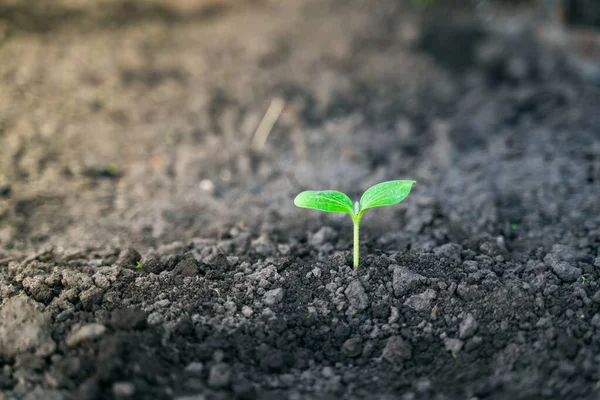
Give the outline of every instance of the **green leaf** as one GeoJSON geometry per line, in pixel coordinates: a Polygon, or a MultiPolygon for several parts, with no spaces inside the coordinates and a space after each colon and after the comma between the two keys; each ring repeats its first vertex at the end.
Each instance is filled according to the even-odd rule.
{"type": "Polygon", "coordinates": [[[326,191],[305,191],[301,193],[295,198],[294,203],[297,207],[314,209],[327,212],[341,212],[353,215],[353,209],[352,202],[348,196],[343,193],[336,191],[328,190],[326,191]]]}
{"type": "Polygon", "coordinates": [[[416,183],[415,181],[403,180],[396,180],[377,184],[365,191],[360,200],[360,211],[362,214],[365,210],[376,207],[387,206],[396,204],[404,200],[410,192],[412,185],[416,183]]]}

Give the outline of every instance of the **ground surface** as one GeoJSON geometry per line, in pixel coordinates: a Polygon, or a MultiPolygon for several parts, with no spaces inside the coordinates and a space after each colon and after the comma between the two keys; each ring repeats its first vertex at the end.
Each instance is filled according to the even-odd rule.
{"type": "Polygon", "coordinates": [[[563,49],[566,35],[551,24],[523,30],[536,10],[520,10],[514,19],[507,9],[448,10],[441,6],[421,12],[394,1],[316,1],[154,2],[43,3],[24,7],[17,1],[0,4],[0,360],[0,399],[57,399],[597,399],[600,395],[600,89],[595,85],[593,34],[584,33],[586,47],[563,49]],[[415,179],[418,184],[402,205],[370,211],[362,221],[362,266],[351,270],[352,221],[346,216],[295,209],[291,200],[301,189],[340,189],[355,197],[372,184],[388,179],[415,179]],[[251,147],[257,127],[270,105],[283,101],[286,105],[264,146],[251,147]]]}

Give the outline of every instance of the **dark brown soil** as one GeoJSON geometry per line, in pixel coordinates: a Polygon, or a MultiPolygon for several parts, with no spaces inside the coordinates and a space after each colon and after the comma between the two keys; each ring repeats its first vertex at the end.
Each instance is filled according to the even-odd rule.
{"type": "Polygon", "coordinates": [[[533,2],[439,3],[424,9],[396,0],[224,1],[108,1],[91,4],[62,0],[42,3],[10,1],[0,7],[0,399],[168,399],[191,400],[236,399],[597,399],[600,395],[600,72],[598,32],[565,29],[554,12],[540,13],[533,2]],[[401,205],[368,211],[361,225],[361,268],[351,269],[352,228],[348,216],[296,209],[292,198],[303,189],[338,189],[356,199],[368,186],[390,179],[413,179],[419,182],[401,205]],[[281,101],[285,106],[263,145],[256,138],[261,119],[281,101]]]}

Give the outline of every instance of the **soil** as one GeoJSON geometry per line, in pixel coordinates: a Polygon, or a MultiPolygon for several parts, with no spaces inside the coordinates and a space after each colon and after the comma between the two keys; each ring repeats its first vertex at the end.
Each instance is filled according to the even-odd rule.
{"type": "Polygon", "coordinates": [[[60,1],[38,3],[9,1],[0,5],[0,397],[4,399],[262,399],[600,399],[600,130],[597,32],[586,28],[585,34],[562,26],[559,18],[541,16],[532,2],[481,3],[476,7],[441,2],[423,9],[402,1],[327,0],[291,1],[105,1],[95,3],[60,1]],[[418,182],[403,204],[368,211],[361,225],[361,264],[351,269],[352,228],[349,216],[294,208],[293,197],[303,189],[338,189],[356,199],[369,186],[390,179],[412,179],[418,182]],[[257,127],[280,103],[285,105],[272,130],[257,127]]]}

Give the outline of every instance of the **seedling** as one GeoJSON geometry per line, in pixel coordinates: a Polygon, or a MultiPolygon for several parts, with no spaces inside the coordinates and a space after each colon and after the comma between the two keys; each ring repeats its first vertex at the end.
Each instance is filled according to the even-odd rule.
{"type": "Polygon", "coordinates": [[[120,174],[120,170],[118,164],[115,163],[111,163],[106,166],[104,171],[108,176],[112,177],[116,177],[120,174]]]}
{"type": "Polygon", "coordinates": [[[359,264],[359,225],[363,215],[366,210],[372,208],[393,205],[399,203],[407,197],[415,181],[403,180],[396,180],[377,184],[366,190],[361,197],[360,201],[356,201],[353,206],[351,199],[346,194],[336,191],[331,190],[321,191],[305,191],[301,193],[295,198],[294,203],[297,207],[314,209],[327,212],[340,212],[350,214],[354,225],[354,268],[358,268],[359,264]]]}
{"type": "Polygon", "coordinates": [[[135,269],[138,270],[142,268],[142,264],[138,261],[137,260],[135,269]]]}

